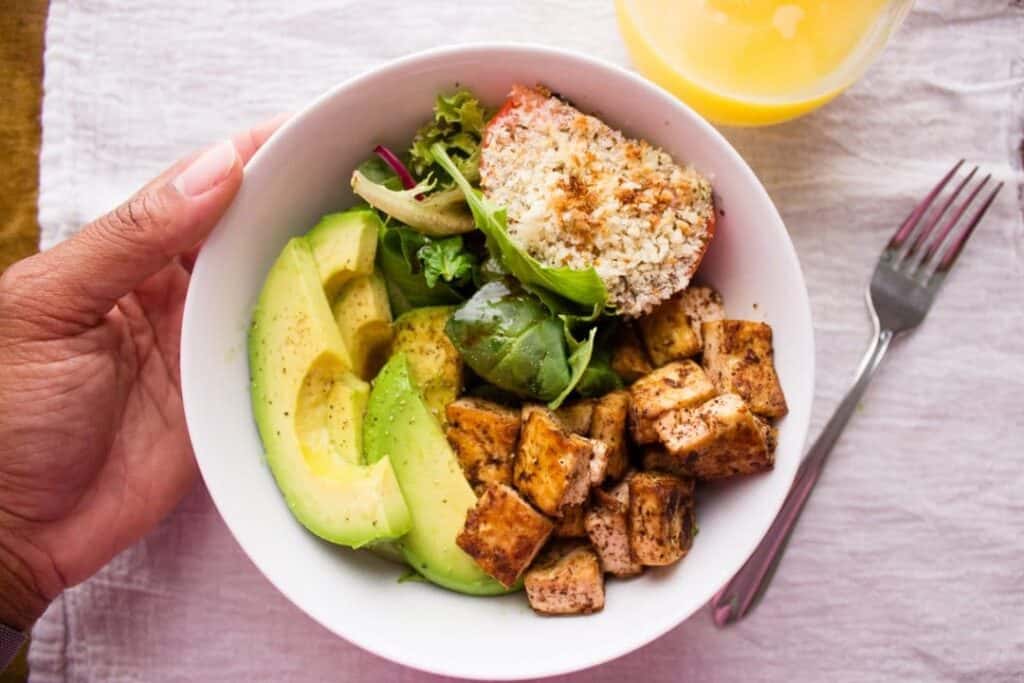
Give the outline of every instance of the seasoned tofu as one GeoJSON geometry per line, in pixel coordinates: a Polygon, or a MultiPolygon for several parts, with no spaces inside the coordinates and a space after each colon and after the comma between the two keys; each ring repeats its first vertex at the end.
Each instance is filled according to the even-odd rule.
{"type": "Polygon", "coordinates": [[[558,418],[566,429],[570,432],[584,436],[587,436],[590,431],[594,407],[594,401],[589,399],[584,399],[558,408],[555,413],[558,418]]]}
{"type": "Polygon", "coordinates": [[[672,361],[685,359],[696,355],[702,351],[701,323],[705,321],[724,319],[724,308],[720,295],[710,287],[694,286],[680,292],[637,321],[646,350],[655,366],[662,366],[672,361]]]}
{"type": "Polygon", "coordinates": [[[655,427],[660,439],[665,446],[666,456],[662,461],[662,469],[703,479],[710,479],[755,473],[771,469],[774,463],[774,434],[771,426],[753,414],[743,400],[737,394],[723,394],[693,409],[671,411],[658,418],[655,427]]]}
{"type": "Polygon", "coordinates": [[[719,393],[736,393],[745,400],[755,414],[775,419],[787,415],[788,409],[774,365],[772,330],[769,325],[759,322],[736,320],[718,320],[702,324],[703,344],[703,366],[719,393]]]}
{"type": "Polygon", "coordinates": [[[634,327],[628,323],[623,323],[616,332],[613,341],[611,364],[612,370],[626,382],[630,383],[651,372],[654,367],[634,327]]]}
{"type": "Polygon", "coordinates": [[[644,447],[642,454],[642,466],[645,471],[663,471],[683,477],[692,476],[691,471],[687,465],[688,457],[672,456],[661,444],[654,444],[644,447]]]}
{"type": "Polygon", "coordinates": [[[456,453],[459,462],[470,484],[479,491],[488,484],[512,484],[512,464],[520,429],[520,419],[519,412],[482,399],[462,398],[447,404],[445,411],[447,419],[446,434],[456,453]]]}
{"type": "Polygon", "coordinates": [[[760,417],[756,417],[759,427],[764,437],[767,450],[771,453],[774,453],[777,447],[778,439],[778,428],[766,419],[760,417]]]}
{"type": "Polygon", "coordinates": [[[629,391],[621,390],[607,394],[596,401],[593,410],[590,432],[590,437],[605,444],[607,449],[606,481],[619,481],[629,467],[629,456],[627,448],[626,433],[630,396],[629,391]]]}
{"type": "Polygon", "coordinates": [[[672,362],[656,370],[637,381],[630,387],[630,426],[635,441],[640,444],[647,444],[656,441],[658,436],[654,428],[655,421],[666,412],[697,406],[711,398],[716,394],[715,388],[701,367],[691,360],[672,362]]]}
{"type": "Polygon", "coordinates": [[[534,559],[552,533],[553,525],[549,520],[535,510],[511,487],[503,485],[488,485],[474,508],[469,511],[463,528],[456,540],[457,545],[475,560],[483,570],[507,587],[512,587],[534,559]]]}
{"type": "Polygon", "coordinates": [[[585,502],[580,504],[574,505],[566,508],[561,519],[555,521],[553,536],[556,538],[585,538],[587,534],[585,529],[584,520],[588,503],[585,502]]]}
{"type": "Polygon", "coordinates": [[[629,521],[630,543],[633,556],[638,562],[646,566],[661,566],[671,564],[683,558],[691,546],[696,529],[694,511],[694,481],[661,472],[640,472],[629,479],[629,521]]]}
{"type": "Polygon", "coordinates": [[[604,482],[606,475],[608,463],[608,446],[603,441],[590,439],[592,451],[588,472],[589,474],[589,482],[591,487],[599,486],[604,482]]]}
{"type": "Polygon", "coordinates": [[[561,518],[567,508],[584,502],[590,489],[591,461],[593,454],[593,443],[590,439],[569,433],[551,412],[540,406],[524,407],[524,418],[518,449],[514,458],[513,481],[517,489],[523,494],[542,512],[554,518],[561,518]]]}
{"type": "Polygon", "coordinates": [[[722,297],[716,290],[708,286],[699,285],[690,287],[682,293],[683,309],[702,346],[703,343],[702,326],[704,322],[718,321],[726,318],[726,312],[722,297]]]}
{"type": "Polygon", "coordinates": [[[643,572],[643,565],[636,561],[631,552],[628,522],[629,512],[629,482],[623,482],[610,491],[597,490],[593,492],[591,504],[584,521],[587,536],[598,555],[603,571],[616,576],[623,577],[635,576],[643,572]]]}
{"type": "Polygon", "coordinates": [[[546,551],[536,564],[526,572],[524,583],[530,606],[538,613],[548,615],[590,614],[601,610],[604,605],[604,581],[598,558],[593,549],[578,543],[558,544],[546,551]]]}
{"type": "Polygon", "coordinates": [[[636,318],[687,286],[698,266],[714,232],[717,216],[710,182],[693,168],[676,162],[669,154],[640,140],[629,139],[594,116],[584,114],[541,87],[515,85],[505,103],[487,125],[482,139],[479,165],[481,190],[489,199],[506,210],[508,238],[543,264],[581,269],[593,266],[606,286],[609,304],[624,316],[636,318]]]}

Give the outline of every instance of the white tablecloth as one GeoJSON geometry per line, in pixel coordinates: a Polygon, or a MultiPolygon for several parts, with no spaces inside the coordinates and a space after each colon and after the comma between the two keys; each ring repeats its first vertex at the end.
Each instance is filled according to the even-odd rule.
{"type": "MultiPolygon", "coordinates": [[[[1024,121],[1024,7],[1019,0],[922,1],[879,63],[851,91],[811,117],[769,129],[724,131],[765,183],[789,227],[806,273],[816,326],[818,375],[814,433],[837,403],[869,335],[861,293],[875,258],[893,225],[957,157],[968,157],[1009,182],[925,325],[897,346],[838,448],[811,502],[766,601],[748,620],[726,631],[716,630],[705,610],[649,647],[604,667],[566,680],[1024,681],[1024,232],[1019,197],[1021,140],[1024,121]]],[[[45,247],[115,204],[178,155],[268,115],[293,108],[342,79],[398,56],[441,44],[482,40],[523,40],[559,45],[625,63],[609,0],[416,3],[399,0],[177,0],[167,3],[114,0],[52,0],[47,40],[40,212],[45,247]]],[[[33,683],[96,681],[423,680],[424,676],[360,651],[317,626],[277,593],[240,552],[200,484],[172,516],[93,579],[63,595],[36,627],[30,656],[33,683]]]]}

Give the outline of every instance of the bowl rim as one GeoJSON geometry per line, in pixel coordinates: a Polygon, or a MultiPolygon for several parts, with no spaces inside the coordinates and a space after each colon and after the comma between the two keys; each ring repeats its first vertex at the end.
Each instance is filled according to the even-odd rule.
{"type": "MultiPolygon", "coordinates": [[[[802,459],[809,429],[814,397],[815,375],[815,345],[812,312],[804,275],[794,246],[784,222],[767,190],[745,160],[727,139],[710,123],[690,107],[657,84],[620,65],[570,49],[520,41],[479,41],[437,47],[408,54],[365,71],[332,86],[303,106],[271,136],[249,161],[244,170],[244,177],[248,177],[293,128],[301,126],[309,115],[346,91],[385,75],[440,60],[499,52],[572,60],[588,68],[610,72],[649,91],[663,106],[679,110],[701,134],[712,138],[726,155],[731,155],[750,186],[763,194],[772,212],[767,221],[780,229],[787,267],[794,269],[799,283],[800,297],[792,305],[804,308],[807,329],[801,333],[807,340],[809,350],[805,376],[808,405],[803,421],[791,427],[796,430],[802,459]]],[[[625,637],[608,645],[608,649],[585,665],[553,665],[529,674],[488,673],[485,677],[419,662],[410,662],[358,632],[341,634],[323,618],[303,606],[290,589],[274,580],[254,558],[242,541],[235,522],[224,515],[216,493],[206,484],[207,474],[202,458],[196,455],[197,466],[216,510],[247,558],[275,589],[287,598],[290,603],[330,633],[370,653],[396,664],[435,675],[463,677],[479,680],[520,680],[550,677],[589,670],[629,654],[657,640],[697,613],[700,609],[668,620],[657,628],[633,639],[625,637]]],[[[202,324],[194,312],[193,297],[199,296],[190,288],[187,294],[183,316],[180,355],[181,378],[184,410],[190,433],[199,419],[190,419],[188,367],[192,366],[193,346],[184,340],[194,338],[193,328],[202,324]]],[[[781,495],[775,507],[764,516],[759,534],[751,535],[753,541],[740,556],[744,559],[727,573],[730,578],[742,567],[764,537],[786,497],[781,495]]],[[[197,259],[197,265],[203,261],[207,251],[201,250],[197,259]]],[[[212,232],[218,231],[226,220],[222,218],[212,232]]]]}

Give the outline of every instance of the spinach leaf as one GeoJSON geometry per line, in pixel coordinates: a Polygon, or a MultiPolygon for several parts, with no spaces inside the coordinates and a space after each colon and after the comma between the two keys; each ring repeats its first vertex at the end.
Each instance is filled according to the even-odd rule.
{"type": "Polygon", "coordinates": [[[472,279],[477,265],[477,258],[475,254],[465,248],[461,235],[448,238],[435,240],[421,247],[417,255],[423,265],[426,283],[430,287],[434,287],[439,280],[458,286],[464,285],[472,279]]]}
{"type": "Polygon", "coordinates": [[[514,291],[503,281],[494,281],[484,285],[475,295],[455,312],[446,324],[445,331],[462,356],[465,363],[481,378],[493,385],[522,397],[550,401],[557,399],[571,382],[571,372],[562,325],[540,301],[526,293],[514,291]]]}
{"type": "Polygon", "coordinates": [[[552,267],[542,264],[516,245],[508,235],[506,210],[494,204],[473,188],[457,168],[448,155],[443,144],[437,143],[430,146],[430,152],[436,162],[449,173],[464,194],[478,228],[486,235],[489,250],[513,276],[533,291],[545,290],[588,308],[594,307],[602,311],[607,301],[607,292],[603,283],[593,267],[583,270],[577,270],[566,267],[552,267]]]}
{"type": "Polygon", "coordinates": [[[600,327],[595,339],[593,351],[588,365],[575,389],[578,394],[585,397],[593,397],[600,396],[623,387],[622,379],[611,368],[612,348],[611,341],[617,327],[614,323],[600,327]]]}
{"type": "Polygon", "coordinates": [[[472,182],[479,180],[480,144],[486,119],[486,112],[477,98],[467,91],[459,91],[449,96],[439,95],[435,102],[433,120],[421,127],[414,138],[410,151],[410,164],[413,172],[421,179],[430,175],[438,178],[442,187],[449,187],[453,184],[449,173],[437,164],[430,151],[431,146],[436,143],[443,145],[461,174],[472,182]]]}
{"type": "Polygon", "coordinates": [[[592,327],[586,340],[577,344],[569,358],[569,363],[571,370],[571,375],[569,381],[563,390],[547,406],[553,410],[557,409],[581,381],[587,370],[591,360],[597,327],[592,327]]]}
{"type": "Polygon", "coordinates": [[[460,303],[466,299],[457,289],[442,280],[431,285],[427,281],[419,256],[420,251],[433,241],[429,238],[405,226],[385,225],[380,233],[376,259],[377,264],[385,278],[392,310],[396,316],[413,308],[436,305],[447,305],[460,303]]]}

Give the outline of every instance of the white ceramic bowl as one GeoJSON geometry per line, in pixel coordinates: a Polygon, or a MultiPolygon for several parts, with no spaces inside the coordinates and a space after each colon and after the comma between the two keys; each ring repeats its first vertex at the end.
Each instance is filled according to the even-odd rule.
{"type": "Polygon", "coordinates": [[[181,355],[183,391],[189,431],[201,471],[214,502],[240,545],[268,579],[300,609],[341,637],[390,660],[437,674],[486,679],[517,679],[553,675],[587,668],[627,653],[655,639],[697,611],[743,563],[767,529],[794,477],[808,428],[813,386],[813,337],[808,298],[795,251],[774,205],[749,167],[717,131],[665,91],[620,68],[565,51],[523,45],[480,45],[440,49],[408,57],[339,85],[309,105],[278,132],[250,162],[242,189],[230,210],[207,242],[195,267],[186,307],[181,355]],[[523,595],[475,599],[420,582],[396,583],[402,570],[369,554],[331,546],[306,532],[290,514],[263,459],[261,445],[250,410],[246,338],[251,311],[269,267],[289,237],[305,232],[321,215],[353,203],[347,181],[354,166],[369,155],[377,142],[402,149],[430,113],[435,94],[464,85],[494,106],[514,83],[544,84],[628,134],[646,139],[711,176],[723,215],[699,276],[722,291],[730,316],[765,320],[774,327],[777,368],[791,409],[781,425],[775,470],[717,488],[702,496],[697,509],[701,532],[685,561],[629,581],[608,581],[605,611],[584,618],[542,618],[531,612],[523,595]]]}

